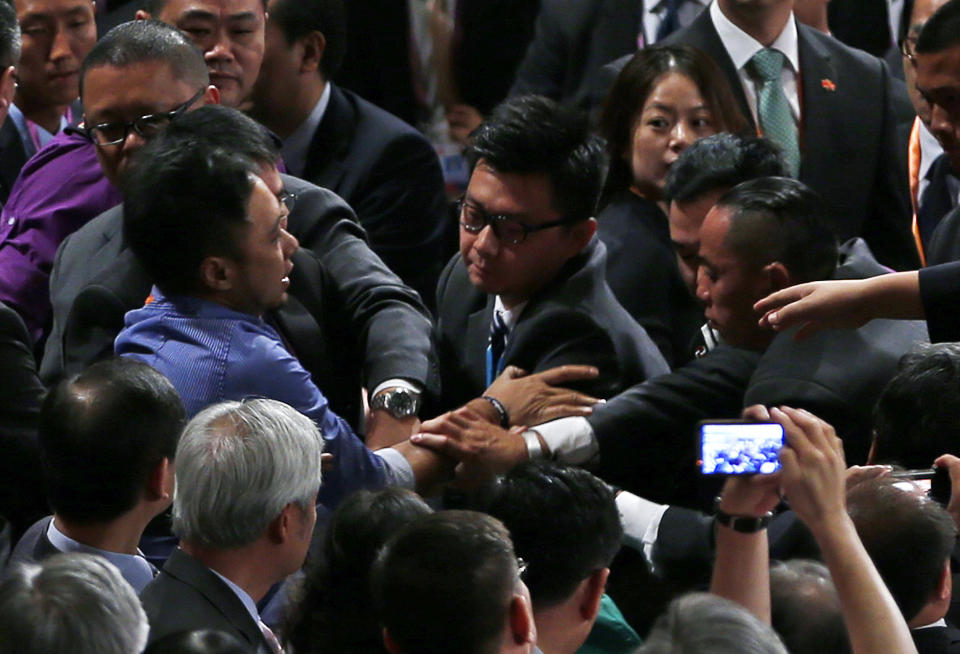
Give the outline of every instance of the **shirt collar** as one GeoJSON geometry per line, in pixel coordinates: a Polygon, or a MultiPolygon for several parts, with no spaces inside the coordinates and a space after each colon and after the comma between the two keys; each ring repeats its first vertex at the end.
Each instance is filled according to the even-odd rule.
{"type": "MultiPolygon", "coordinates": [[[[668,0],[658,0],[653,3],[649,10],[650,13],[659,13],[665,10],[668,4],[668,0]]],[[[709,0],[681,0],[680,5],[689,4],[693,4],[702,7],[707,7],[709,0]]]]}
{"type": "Polygon", "coordinates": [[[260,624],[261,620],[255,603],[251,597],[241,588],[229,579],[210,567],[210,570],[224,582],[234,593],[240,600],[256,624],[260,624]]]}
{"type": "Polygon", "coordinates": [[[289,173],[296,176],[301,176],[305,168],[308,151],[314,135],[324,115],[330,100],[332,82],[327,82],[321,96],[308,117],[283,143],[282,152],[284,163],[289,173]]]}
{"type": "Polygon", "coordinates": [[[944,617],[930,624],[928,624],[913,628],[913,631],[924,629],[940,627],[946,627],[947,625],[944,617]]]}
{"type": "MultiPolygon", "coordinates": [[[[715,0],[711,5],[709,11],[715,28],[736,69],[740,71],[757,52],[765,47],[762,44],[731,22],[723,13],[715,0]]],[[[785,55],[795,73],[799,71],[798,32],[792,11],[786,25],[770,47],[779,51],[785,55]]]]}
{"type": "Polygon", "coordinates": [[[936,138],[922,121],[918,121],[920,125],[919,130],[919,140],[921,152],[921,158],[919,170],[919,179],[926,179],[932,164],[939,155],[943,153],[943,150],[936,138]]]}
{"type": "MultiPolygon", "coordinates": [[[[11,103],[9,109],[8,114],[17,129],[26,154],[28,159],[36,153],[38,149],[31,136],[27,118],[15,104],[11,103]]],[[[30,123],[35,127],[40,147],[44,147],[51,140],[57,135],[55,133],[51,133],[39,125],[30,121],[30,123]]],[[[57,133],[60,133],[69,123],[65,115],[60,118],[60,125],[57,133]]]]}
{"type": "Polygon", "coordinates": [[[56,528],[54,519],[50,519],[46,535],[51,544],[58,550],[65,553],[78,552],[91,554],[103,557],[117,567],[122,575],[138,594],[154,578],[154,569],[139,550],[135,555],[107,551],[85,545],[69,537],[56,528]]]}
{"type": "Polygon", "coordinates": [[[524,302],[517,305],[510,309],[505,308],[501,298],[498,294],[495,298],[494,312],[499,313],[509,333],[513,328],[522,312],[528,302],[524,302]]]}

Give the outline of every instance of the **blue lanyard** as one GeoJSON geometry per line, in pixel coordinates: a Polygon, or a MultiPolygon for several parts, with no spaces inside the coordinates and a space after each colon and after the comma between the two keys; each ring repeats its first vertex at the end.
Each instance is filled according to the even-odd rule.
{"type": "Polygon", "coordinates": [[[486,362],[486,386],[489,387],[497,376],[502,372],[504,361],[502,355],[499,361],[497,361],[495,366],[492,345],[487,345],[485,358],[486,362]]]}

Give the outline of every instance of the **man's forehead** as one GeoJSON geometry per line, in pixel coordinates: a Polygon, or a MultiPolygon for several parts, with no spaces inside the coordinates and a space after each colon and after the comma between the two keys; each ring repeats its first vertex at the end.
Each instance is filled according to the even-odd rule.
{"type": "Polygon", "coordinates": [[[930,53],[916,53],[917,87],[928,87],[920,89],[926,92],[931,92],[942,86],[960,86],[960,43],[938,52],[930,53]]]}
{"type": "Polygon", "coordinates": [[[514,215],[531,216],[543,213],[556,213],[553,209],[552,185],[547,174],[542,172],[524,173],[499,171],[482,160],[476,164],[466,192],[466,198],[492,213],[502,213],[514,215]]]}
{"type": "Polygon", "coordinates": [[[78,12],[87,12],[93,10],[93,0],[15,0],[14,6],[20,21],[33,17],[66,14],[78,12]]]}
{"type": "Polygon", "coordinates": [[[210,19],[241,19],[261,17],[265,12],[263,0],[168,0],[161,9],[158,16],[161,20],[168,21],[182,20],[187,18],[210,19]]]}

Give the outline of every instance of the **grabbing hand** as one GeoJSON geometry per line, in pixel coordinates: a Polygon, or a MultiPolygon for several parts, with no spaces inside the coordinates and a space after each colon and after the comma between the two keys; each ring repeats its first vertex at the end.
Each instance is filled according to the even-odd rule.
{"type": "Polygon", "coordinates": [[[500,401],[508,411],[512,425],[535,425],[568,416],[588,416],[592,411],[592,406],[601,401],[588,395],[557,386],[564,383],[596,378],[600,373],[595,367],[582,365],[564,365],[530,375],[516,366],[508,366],[483,393],[500,401]]]}
{"type": "Polygon", "coordinates": [[[790,287],[769,295],[755,304],[753,309],[763,314],[760,320],[761,326],[768,326],[778,331],[797,325],[802,325],[793,338],[801,340],[824,328],[858,328],[871,319],[869,302],[862,302],[860,296],[865,280],[833,280],[805,283],[790,287]]]}

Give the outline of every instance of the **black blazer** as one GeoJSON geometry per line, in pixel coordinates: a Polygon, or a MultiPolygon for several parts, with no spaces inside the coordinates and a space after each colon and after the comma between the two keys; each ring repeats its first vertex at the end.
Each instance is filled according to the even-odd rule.
{"type": "Polygon", "coordinates": [[[598,235],[607,248],[607,282],[621,304],[652,338],[672,369],[687,362],[691,357],[690,345],[704,321],[703,310],[692,295],[681,277],[670,238],[667,218],[655,203],[625,191],[614,197],[598,216],[598,235]]]}
{"type": "Polygon", "coordinates": [[[150,624],[148,643],[178,631],[201,629],[215,629],[231,634],[260,654],[270,654],[270,649],[259,627],[236,594],[212,570],[178,548],[173,552],[155,579],[143,589],[140,595],[141,602],[150,624]]]}
{"type": "Polygon", "coordinates": [[[911,634],[919,654],[955,654],[960,653],[960,630],[950,626],[930,627],[922,629],[912,629],[911,634]]]}
{"type": "MultiPolygon", "coordinates": [[[[532,373],[565,364],[589,364],[600,368],[600,377],[575,386],[599,398],[606,398],[633,384],[667,372],[667,364],[647,334],[617,302],[605,281],[605,247],[596,237],[582,252],[567,262],[558,275],[529,301],[511,332],[502,359],[504,365],[516,365],[532,373]]],[[[439,280],[437,302],[438,310],[437,333],[444,406],[457,406],[479,396],[486,387],[485,355],[495,298],[473,287],[459,254],[452,258],[439,280]]]]}
{"type": "MultiPolygon", "coordinates": [[[[872,407],[886,382],[895,374],[899,358],[916,343],[927,340],[924,325],[918,321],[874,321],[856,330],[825,330],[800,343],[793,341],[791,330],[778,334],[764,353],[722,346],[665,376],[633,387],[595,409],[588,419],[600,444],[602,477],[656,501],[698,503],[704,499],[695,464],[695,423],[701,419],[738,417],[743,406],[757,403],[805,408],[833,423],[846,444],[850,464],[864,461],[872,407]]],[[[842,247],[843,261],[833,278],[846,279],[869,277],[885,270],[874,261],[862,241],[855,240],[842,247]]]]}
{"type": "MultiPolygon", "coordinates": [[[[370,249],[349,208],[339,197],[300,179],[283,175],[284,187],[298,198],[288,222],[289,231],[300,239],[301,248],[295,255],[288,304],[268,314],[338,414],[355,424],[360,412],[359,393],[361,383],[371,390],[387,379],[398,377],[422,383],[428,395],[439,395],[439,382],[429,314],[414,292],[402,283],[370,249]]],[[[98,217],[66,239],[57,252],[51,279],[51,298],[55,317],[41,367],[42,376],[51,382],[113,353],[113,341],[122,326],[125,312],[142,306],[152,283],[122,239],[122,207],[116,207],[98,217]]]]}
{"type": "Polygon", "coordinates": [[[302,178],[335,192],[353,208],[360,223],[367,232],[371,247],[390,269],[421,295],[425,302],[431,303],[440,269],[449,254],[448,247],[455,222],[449,212],[442,173],[437,155],[427,140],[409,125],[349,91],[333,85],[328,106],[311,142],[302,178]]]}
{"type": "Polygon", "coordinates": [[[606,63],[636,50],[641,18],[641,3],[636,0],[543,0],[536,23],[534,37],[520,66],[509,96],[537,94],[585,108],[589,106],[596,74],[606,63]]]}

